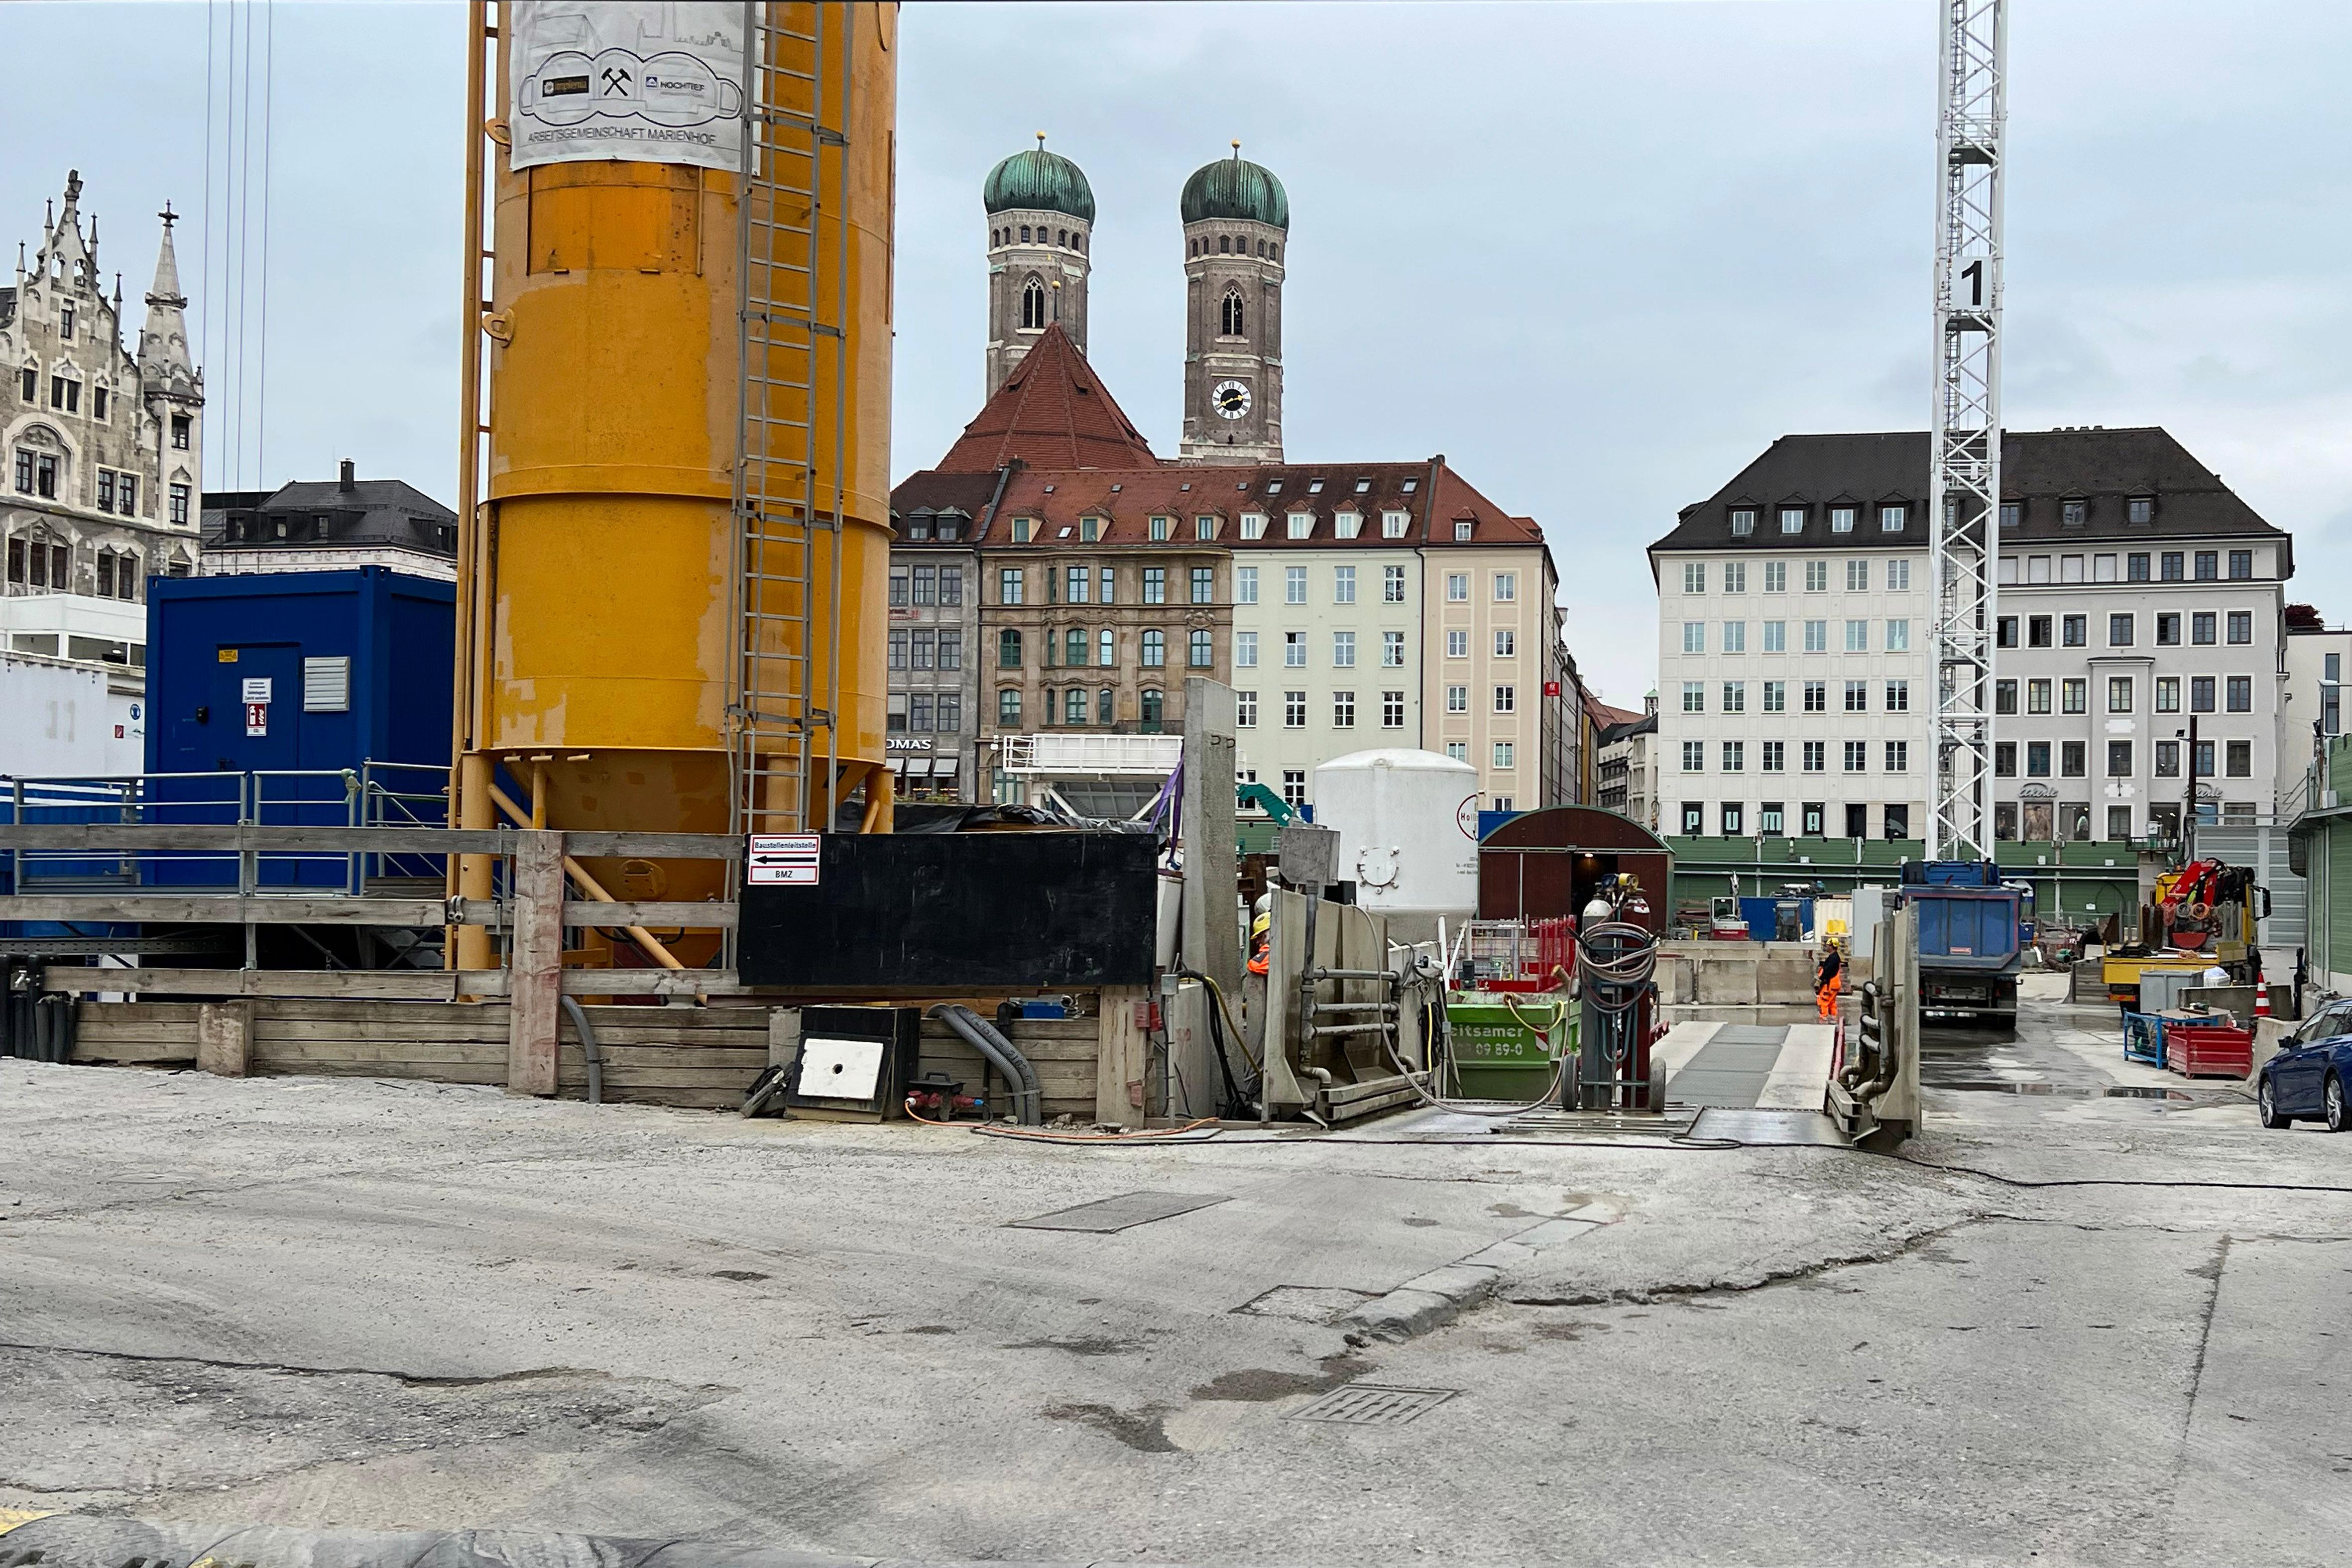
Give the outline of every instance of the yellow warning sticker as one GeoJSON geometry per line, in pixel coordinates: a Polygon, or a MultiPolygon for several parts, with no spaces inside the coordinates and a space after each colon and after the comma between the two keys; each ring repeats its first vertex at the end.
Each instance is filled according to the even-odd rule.
{"type": "Polygon", "coordinates": [[[224,664],[237,663],[239,659],[239,649],[225,647],[219,649],[217,654],[218,662],[224,664]]]}

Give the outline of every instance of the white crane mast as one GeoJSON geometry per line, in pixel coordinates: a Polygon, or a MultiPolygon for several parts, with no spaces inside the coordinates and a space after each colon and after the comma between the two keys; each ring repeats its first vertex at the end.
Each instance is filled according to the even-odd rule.
{"type": "Polygon", "coordinates": [[[1934,287],[1937,369],[1932,430],[1929,525],[1935,658],[1934,781],[1926,840],[1929,859],[1978,858],[1991,854],[1992,667],[1994,663],[2000,497],[2000,329],[2001,295],[2005,0],[1941,0],[1937,172],[1940,183],[1934,287]]]}

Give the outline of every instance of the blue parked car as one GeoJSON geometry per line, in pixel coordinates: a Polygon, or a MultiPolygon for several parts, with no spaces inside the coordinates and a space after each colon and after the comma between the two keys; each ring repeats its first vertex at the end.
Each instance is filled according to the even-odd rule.
{"type": "Polygon", "coordinates": [[[2262,1124],[2267,1128],[2285,1128],[2298,1119],[2320,1120],[2331,1133],[2352,1130],[2352,1000],[2327,1003],[2283,1043],[2280,1052],[2264,1064],[2259,1075],[2258,1098],[2262,1124]]]}

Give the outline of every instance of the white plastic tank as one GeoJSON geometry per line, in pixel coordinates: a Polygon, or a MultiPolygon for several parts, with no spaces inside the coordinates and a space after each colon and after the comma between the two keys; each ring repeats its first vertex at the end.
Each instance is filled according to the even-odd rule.
{"type": "Polygon", "coordinates": [[[1339,876],[1356,883],[1358,904],[1372,911],[1468,915],[1477,907],[1477,819],[1481,781],[1475,767],[1436,753],[1410,748],[1381,748],[1347,754],[1316,768],[1313,787],[1316,821],[1339,831],[1339,876]]]}

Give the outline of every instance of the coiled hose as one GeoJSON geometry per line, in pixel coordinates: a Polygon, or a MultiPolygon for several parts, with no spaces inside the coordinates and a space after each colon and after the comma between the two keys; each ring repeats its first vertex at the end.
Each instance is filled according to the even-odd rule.
{"type": "Polygon", "coordinates": [[[1604,1048],[1612,1069],[1621,1064],[1631,1043],[1616,1022],[1633,1013],[1653,978],[1658,956],[1655,937],[1646,927],[1631,922],[1611,920],[1593,923],[1580,933],[1576,954],[1580,993],[1587,1003],[1611,1021],[1604,1048]],[[1595,956],[1595,947],[1608,946],[1614,955],[1605,958],[1595,956]]]}

